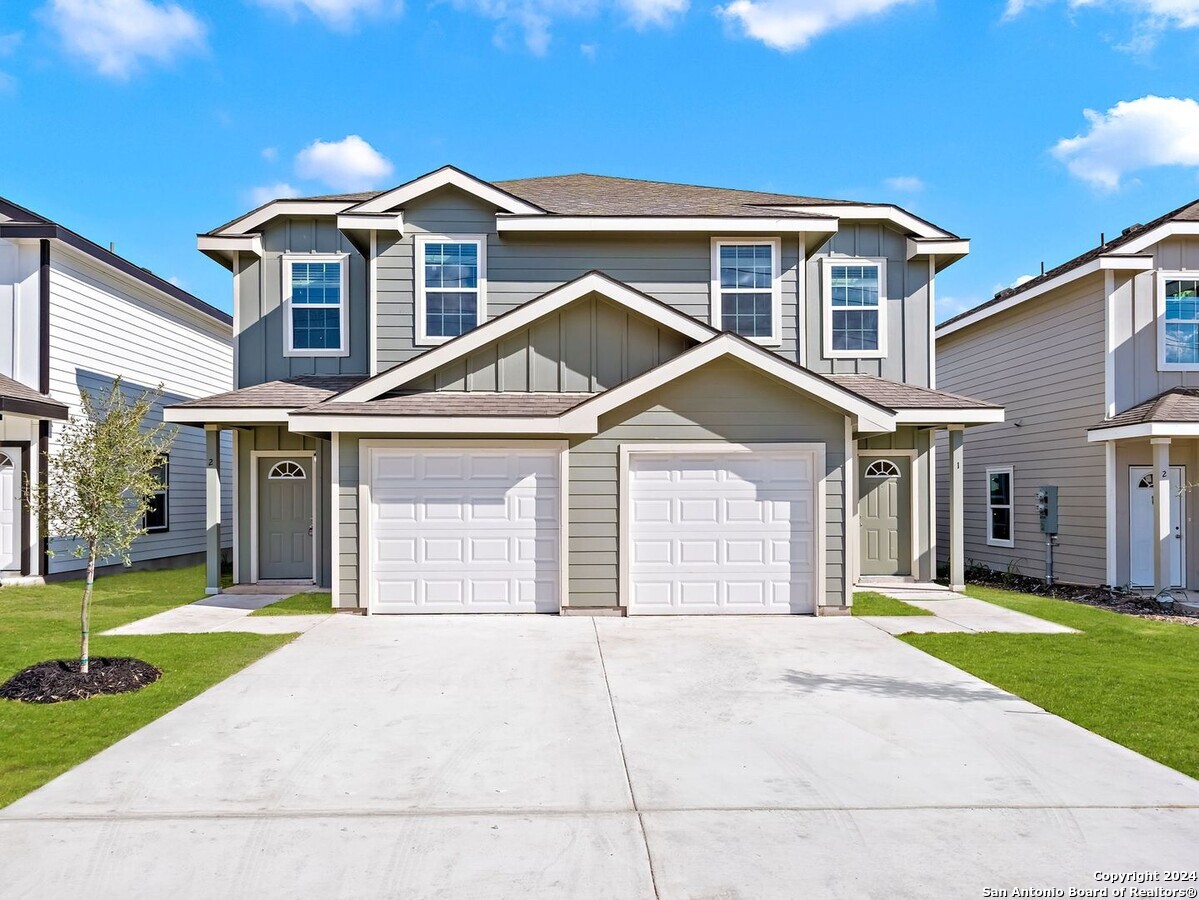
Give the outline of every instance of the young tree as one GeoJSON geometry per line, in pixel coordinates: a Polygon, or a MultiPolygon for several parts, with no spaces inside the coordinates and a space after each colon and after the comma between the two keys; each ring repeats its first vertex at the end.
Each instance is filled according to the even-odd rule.
{"type": "Polygon", "coordinates": [[[30,508],[39,516],[47,534],[76,541],[71,551],[76,558],[87,557],[86,581],[81,607],[80,673],[89,673],[89,633],[90,611],[97,560],[116,556],[130,566],[129,551],[135,539],[146,532],[143,522],[151,495],[162,488],[154,471],[168,451],[176,433],[174,427],[146,420],[162,389],[147,391],[130,402],[119,378],[114,381],[107,397],[97,404],[86,391],[81,392],[83,415],[71,418],[61,431],[57,452],[47,454],[48,478],[45,484],[25,486],[30,508]]]}

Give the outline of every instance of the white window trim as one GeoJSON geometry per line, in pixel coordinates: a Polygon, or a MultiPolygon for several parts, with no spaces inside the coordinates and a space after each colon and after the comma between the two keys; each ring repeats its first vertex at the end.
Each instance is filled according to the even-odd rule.
{"type": "Polygon", "coordinates": [[[745,336],[745,339],[762,346],[777,347],[781,345],[782,320],[782,292],[781,237],[751,238],[713,237],[711,243],[710,323],[718,331],[725,331],[722,313],[720,275],[720,247],[725,246],[743,246],[770,245],[772,249],[771,301],[772,305],[771,334],[762,338],[745,336]]]}
{"type": "Polygon", "coordinates": [[[349,333],[349,253],[294,253],[282,255],[283,274],[282,279],[283,291],[284,357],[345,357],[350,354],[349,333]],[[294,347],[294,332],[292,318],[292,264],[298,262],[314,262],[319,263],[336,262],[340,264],[340,347],[335,349],[298,349],[294,347]]]}
{"type": "Polygon", "coordinates": [[[1015,521],[1015,497],[1014,470],[1012,466],[999,466],[986,468],[985,497],[986,521],[986,541],[988,545],[993,546],[1010,548],[1014,547],[1015,521]],[[990,479],[993,474],[1006,474],[1009,479],[1009,504],[992,505],[990,491],[990,479]],[[1011,536],[1008,540],[995,539],[992,535],[992,511],[996,508],[1005,508],[1009,510],[1009,532],[1011,536]]]}
{"type": "Polygon", "coordinates": [[[1167,280],[1192,280],[1199,281],[1199,270],[1158,270],[1156,274],[1156,307],[1158,356],[1158,371],[1199,371],[1199,363],[1172,363],[1166,361],[1166,307],[1165,284],[1167,280]]]}
{"type": "Polygon", "coordinates": [[[887,259],[880,258],[828,256],[822,259],[822,284],[823,354],[826,359],[879,359],[887,357],[887,259]],[[833,348],[832,319],[832,291],[831,266],[872,265],[878,267],[879,277],[878,323],[879,345],[876,350],[837,350],[833,348]]]}
{"type": "Polygon", "coordinates": [[[416,345],[421,346],[436,346],[452,340],[456,336],[430,336],[427,332],[426,289],[424,282],[424,246],[429,243],[475,243],[478,248],[477,318],[475,328],[487,322],[487,234],[433,234],[425,233],[415,236],[413,276],[416,286],[416,345]]]}

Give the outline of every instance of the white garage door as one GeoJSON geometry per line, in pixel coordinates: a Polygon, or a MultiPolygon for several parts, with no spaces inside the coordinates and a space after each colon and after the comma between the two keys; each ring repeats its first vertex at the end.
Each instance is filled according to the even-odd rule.
{"type": "Polygon", "coordinates": [[[556,612],[559,607],[559,458],[556,450],[540,448],[520,449],[425,449],[375,448],[370,451],[369,602],[372,613],[497,612],[556,612]]]}
{"type": "Polygon", "coordinates": [[[629,456],[629,547],[629,614],[705,614],[814,613],[817,594],[817,485],[814,450],[757,450],[739,453],[664,455],[656,453],[629,456]]]}

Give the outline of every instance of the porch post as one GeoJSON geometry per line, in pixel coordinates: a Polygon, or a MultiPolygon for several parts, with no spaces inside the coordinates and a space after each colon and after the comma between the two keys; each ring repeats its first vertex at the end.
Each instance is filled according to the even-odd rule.
{"type": "Polygon", "coordinates": [[[1171,580],[1173,547],[1174,540],[1171,523],[1171,491],[1180,486],[1170,484],[1170,438],[1153,438],[1150,442],[1152,446],[1154,462],[1154,526],[1155,530],[1154,577],[1155,592],[1167,591],[1172,585],[1171,580]]]}
{"type": "Polygon", "coordinates": [[[214,427],[205,427],[206,449],[206,594],[212,595],[220,592],[221,548],[221,523],[220,430],[214,427]]]}
{"type": "Polygon", "coordinates": [[[964,573],[964,426],[950,426],[948,431],[949,439],[949,467],[950,471],[949,488],[949,589],[955,591],[961,591],[965,588],[964,573]]]}

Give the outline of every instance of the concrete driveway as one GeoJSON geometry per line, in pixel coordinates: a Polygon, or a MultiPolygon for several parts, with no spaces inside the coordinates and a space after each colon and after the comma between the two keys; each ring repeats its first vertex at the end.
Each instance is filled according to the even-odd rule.
{"type": "Polygon", "coordinates": [[[449,616],[380,618],[331,617],[295,641],[0,813],[0,892],[4,897],[561,898],[983,897],[983,888],[1098,888],[1094,873],[1194,869],[1199,845],[1199,783],[1058,719],[850,618],[619,619],[449,616]]]}

